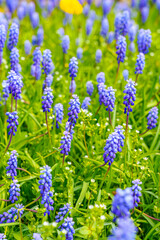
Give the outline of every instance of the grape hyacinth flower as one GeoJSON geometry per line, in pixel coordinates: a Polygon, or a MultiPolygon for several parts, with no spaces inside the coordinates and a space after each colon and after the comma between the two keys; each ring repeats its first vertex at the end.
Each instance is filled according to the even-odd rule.
{"type": "Polygon", "coordinates": [[[24,44],[25,52],[26,55],[29,55],[31,51],[32,47],[32,46],[29,40],[26,40],[24,44]]]}
{"type": "Polygon", "coordinates": [[[74,82],[73,82],[76,76],[77,76],[78,68],[78,63],[77,58],[73,57],[70,59],[69,67],[69,71],[71,79],[71,95],[73,92],[73,86],[74,82]]]}
{"type": "Polygon", "coordinates": [[[12,95],[16,101],[19,99],[21,99],[21,95],[23,84],[22,77],[21,75],[17,75],[15,71],[11,70],[9,73],[8,78],[7,76],[8,81],[7,79],[9,86],[9,93],[12,94],[12,95]]]}
{"type": "Polygon", "coordinates": [[[113,42],[115,36],[114,32],[109,32],[107,42],[109,44],[113,42]]]}
{"type": "Polygon", "coordinates": [[[41,76],[41,68],[40,64],[42,59],[42,55],[40,49],[40,47],[38,47],[34,50],[33,55],[33,62],[34,62],[32,66],[31,67],[31,75],[35,77],[36,80],[39,80],[41,76]]]}
{"type": "Polygon", "coordinates": [[[8,112],[5,114],[9,117],[8,118],[7,120],[8,124],[7,128],[10,129],[8,133],[8,135],[12,135],[15,136],[15,132],[17,132],[17,128],[18,124],[19,124],[17,118],[18,120],[18,117],[17,112],[8,112]]]}
{"type": "Polygon", "coordinates": [[[121,147],[125,146],[124,145],[124,138],[125,140],[124,134],[124,130],[122,126],[120,125],[115,128],[115,132],[119,134],[119,139],[121,147]]]}
{"type": "Polygon", "coordinates": [[[108,87],[106,91],[106,102],[105,106],[107,107],[106,110],[112,112],[114,108],[115,100],[116,99],[115,96],[115,91],[112,87],[108,87]]]}
{"type": "Polygon", "coordinates": [[[37,45],[40,46],[42,45],[44,37],[44,32],[43,27],[40,27],[37,32],[37,45]]]}
{"type": "Polygon", "coordinates": [[[70,42],[69,36],[68,35],[64,35],[62,39],[62,43],[61,44],[63,51],[63,53],[67,54],[69,48],[70,42]]]}
{"type": "Polygon", "coordinates": [[[133,42],[135,39],[137,32],[137,26],[135,25],[133,25],[130,27],[129,28],[128,36],[130,41],[133,42]]]}
{"type": "Polygon", "coordinates": [[[7,80],[5,80],[2,82],[3,92],[3,97],[5,101],[6,102],[9,96],[9,84],[7,80]]]}
{"type": "Polygon", "coordinates": [[[127,46],[125,37],[121,36],[118,37],[117,46],[116,45],[117,52],[116,50],[118,64],[120,64],[120,62],[124,62],[125,57],[126,53],[126,46],[127,46]]]}
{"type": "Polygon", "coordinates": [[[75,80],[72,80],[70,84],[69,89],[69,90],[71,94],[71,90],[72,88],[72,93],[75,93],[76,89],[76,85],[75,80]]]}
{"type": "Polygon", "coordinates": [[[7,176],[11,176],[12,180],[14,180],[14,179],[17,175],[17,170],[16,172],[17,166],[17,158],[18,154],[16,150],[13,150],[11,153],[10,157],[7,163],[8,165],[6,168],[7,172],[7,176]]]}
{"type": "Polygon", "coordinates": [[[37,45],[37,36],[33,35],[32,38],[32,44],[33,46],[37,45]]]}
{"type": "Polygon", "coordinates": [[[111,12],[112,4],[112,0],[103,0],[102,4],[103,16],[107,16],[105,15],[109,14],[110,10],[111,12]]]}
{"type": "Polygon", "coordinates": [[[132,190],[131,188],[127,188],[123,190],[118,188],[116,191],[116,195],[114,197],[112,204],[112,208],[111,210],[112,212],[115,216],[115,218],[121,218],[130,217],[130,210],[134,208],[134,200],[132,190]]]}
{"type": "Polygon", "coordinates": [[[18,42],[19,34],[19,28],[17,24],[16,23],[12,23],[11,27],[9,31],[9,37],[8,44],[7,46],[10,51],[12,50],[12,48],[16,46],[18,42]]]}
{"type": "Polygon", "coordinates": [[[56,119],[56,127],[58,130],[59,126],[59,122],[61,125],[63,118],[64,115],[63,110],[64,112],[63,105],[60,103],[59,103],[55,105],[54,108],[53,114],[55,115],[56,119]]]}
{"type": "Polygon", "coordinates": [[[151,129],[155,128],[156,126],[157,121],[158,117],[158,108],[157,107],[153,107],[149,112],[147,119],[148,121],[147,125],[149,126],[147,126],[148,130],[151,129]]]}
{"type": "Polygon", "coordinates": [[[136,235],[137,229],[134,224],[133,222],[130,218],[126,217],[124,218],[122,218],[118,220],[118,226],[112,229],[112,233],[108,238],[108,240],[134,240],[136,239],[136,235]]]}
{"type": "Polygon", "coordinates": [[[44,95],[42,97],[43,101],[42,102],[42,106],[43,112],[50,112],[51,107],[53,102],[53,98],[52,89],[50,88],[45,88],[44,93],[44,95]]]}
{"type": "Polygon", "coordinates": [[[125,105],[124,112],[126,115],[127,113],[126,128],[126,136],[127,134],[128,125],[129,117],[129,113],[132,112],[132,106],[134,106],[134,102],[136,99],[136,91],[135,84],[137,83],[133,82],[130,78],[130,80],[128,80],[126,86],[125,85],[125,90],[122,92],[126,94],[123,99],[124,99],[124,100],[123,104],[125,105]]]}
{"type": "Polygon", "coordinates": [[[86,84],[87,90],[87,94],[88,92],[89,96],[92,96],[92,94],[94,90],[94,89],[92,81],[88,81],[86,84]]]}
{"type": "Polygon", "coordinates": [[[128,70],[124,70],[123,73],[124,80],[127,81],[129,76],[129,71],[128,70]]]}
{"type": "Polygon", "coordinates": [[[91,19],[87,19],[86,24],[86,35],[89,36],[91,34],[93,25],[93,21],[91,19]]]}
{"type": "Polygon", "coordinates": [[[137,180],[132,181],[133,185],[132,187],[134,202],[134,207],[138,207],[139,201],[140,203],[140,198],[138,197],[142,196],[141,191],[142,189],[139,185],[143,184],[142,183],[139,179],[135,179],[137,180]]]}
{"type": "Polygon", "coordinates": [[[81,60],[83,56],[83,49],[82,48],[78,48],[77,51],[77,59],[81,60]]]}
{"type": "Polygon", "coordinates": [[[100,63],[101,61],[102,56],[102,52],[99,48],[96,52],[96,56],[95,57],[96,63],[100,63]]]}
{"type": "Polygon", "coordinates": [[[17,15],[19,20],[21,21],[25,16],[25,10],[23,6],[19,6],[17,10],[17,15]]]}
{"type": "Polygon", "coordinates": [[[151,32],[148,28],[148,30],[140,29],[138,35],[138,41],[137,39],[138,47],[138,51],[144,53],[142,54],[147,54],[149,51],[150,46],[151,48],[151,40],[152,42],[151,36],[151,32]]]}
{"type": "Polygon", "coordinates": [[[69,112],[68,113],[69,119],[68,117],[68,122],[70,122],[70,126],[75,126],[76,123],[78,118],[78,114],[80,113],[80,104],[79,97],[77,95],[73,95],[72,98],[69,103],[70,105],[70,107],[68,109],[69,112]]]}
{"type": "Polygon", "coordinates": [[[126,106],[124,110],[124,113],[128,115],[126,116],[129,116],[129,112],[132,112],[132,107],[130,106],[134,106],[134,102],[136,99],[135,94],[136,96],[136,93],[135,82],[134,82],[130,79],[129,81],[128,79],[126,86],[125,85],[125,90],[122,92],[126,94],[123,99],[124,99],[123,105],[124,104],[126,106]]]}
{"type": "Polygon", "coordinates": [[[144,6],[141,10],[142,21],[144,24],[147,20],[149,15],[149,8],[147,5],[145,8],[144,6]]]}
{"type": "Polygon", "coordinates": [[[2,63],[3,53],[3,49],[5,45],[6,37],[6,29],[4,24],[0,24],[0,66],[2,63]]]}
{"type": "Polygon", "coordinates": [[[98,84],[98,89],[99,99],[100,105],[104,104],[105,106],[106,102],[106,93],[107,95],[106,84],[105,86],[103,82],[98,84]]]}
{"type": "Polygon", "coordinates": [[[136,67],[135,70],[135,74],[137,74],[136,79],[136,83],[138,79],[138,75],[143,73],[143,70],[145,66],[145,55],[143,53],[139,53],[139,55],[137,57],[136,67]]]}
{"type": "Polygon", "coordinates": [[[51,210],[52,212],[54,209],[52,205],[53,205],[54,201],[52,200],[53,194],[52,190],[51,192],[52,183],[52,179],[51,168],[47,165],[42,167],[40,173],[41,173],[39,183],[39,187],[42,199],[41,202],[41,204],[44,204],[45,209],[46,207],[46,212],[44,213],[44,217],[47,213],[49,215],[51,210]]]}
{"type": "MultiPolygon", "coordinates": [[[[117,130],[116,130],[112,133],[111,133],[106,141],[106,146],[104,147],[104,151],[105,151],[103,155],[104,161],[105,162],[104,164],[105,166],[108,162],[108,164],[110,167],[113,162],[116,156],[117,151],[118,152],[121,152],[122,150],[122,148],[124,144],[122,140],[122,136],[119,134],[117,130]]],[[[123,132],[120,133],[123,134],[123,132]]]]}
{"type": "Polygon", "coordinates": [[[101,83],[105,83],[105,73],[103,72],[101,72],[97,74],[96,79],[99,85],[100,82],[101,83]]]}
{"type": "Polygon", "coordinates": [[[89,14],[90,8],[91,7],[87,4],[86,4],[83,9],[83,13],[86,18],[89,14]]]}
{"type": "Polygon", "coordinates": [[[9,199],[11,202],[11,203],[15,203],[13,202],[18,201],[18,197],[20,196],[20,187],[19,189],[20,185],[16,183],[19,182],[17,180],[13,180],[13,183],[11,183],[9,191],[10,196],[9,199]]]}
{"type": "Polygon", "coordinates": [[[13,207],[6,212],[3,212],[3,214],[0,214],[0,224],[4,223],[8,223],[15,222],[19,217],[20,216],[21,217],[24,211],[24,206],[21,204],[16,204],[15,206],[16,208],[13,207]],[[18,215],[19,212],[19,216],[18,215]]]}
{"type": "Polygon", "coordinates": [[[82,103],[81,108],[84,109],[88,109],[89,104],[90,106],[90,101],[91,101],[90,97],[86,97],[82,103]]]}
{"type": "Polygon", "coordinates": [[[45,74],[47,75],[51,73],[50,72],[54,69],[54,65],[51,58],[52,57],[51,52],[49,49],[47,49],[43,51],[43,54],[42,59],[43,57],[42,62],[42,67],[43,65],[42,69],[43,69],[45,74]]]}
{"type": "Polygon", "coordinates": [[[34,12],[31,16],[30,20],[31,18],[31,23],[34,30],[39,24],[39,14],[36,12],[34,12]]]}
{"type": "Polygon", "coordinates": [[[16,74],[19,74],[20,70],[21,72],[21,67],[19,63],[19,50],[15,47],[13,48],[12,49],[10,54],[10,58],[11,70],[15,71],[16,74]]]}
{"type": "Polygon", "coordinates": [[[129,50],[133,53],[135,52],[135,43],[133,42],[131,42],[129,46],[129,50]]]}
{"type": "Polygon", "coordinates": [[[65,155],[68,155],[70,151],[71,147],[71,143],[72,137],[71,133],[68,131],[64,131],[64,136],[62,136],[61,141],[60,140],[61,145],[60,147],[61,151],[60,153],[64,155],[63,158],[63,165],[64,163],[65,155]]]}
{"type": "Polygon", "coordinates": [[[74,228],[73,227],[74,223],[72,218],[68,217],[65,219],[64,218],[64,223],[62,223],[61,227],[61,231],[65,230],[66,232],[66,240],[73,240],[73,235],[75,232],[74,228]]]}
{"type": "Polygon", "coordinates": [[[18,6],[19,1],[17,0],[14,1],[10,0],[6,0],[6,3],[8,8],[11,13],[13,13],[16,9],[18,6]]]}
{"type": "Polygon", "coordinates": [[[51,87],[53,81],[53,77],[50,73],[49,75],[47,75],[45,80],[43,84],[43,91],[47,86],[48,88],[51,87]]]}
{"type": "Polygon", "coordinates": [[[70,210],[71,208],[70,204],[66,203],[68,204],[66,204],[61,208],[60,208],[58,213],[56,217],[55,215],[56,222],[58,223],[62,221],[67,214],[71,215],[69,214],[71,214],[70,210]]]}
{"type": "Polygon", "coordinates": [[[41,234],[37,233],[33,233],[33,239],[31,240],[43,240],[41,236],[41,234]]]}
{"type": "Polygon", "coordinates": [[[109,19],[105,18],[102,20],[101,27],[101,32],[100,33],[102,37],[103,35],[103,38],[106,38],[109,30],[109,25],[108,20],[109,19]]]}

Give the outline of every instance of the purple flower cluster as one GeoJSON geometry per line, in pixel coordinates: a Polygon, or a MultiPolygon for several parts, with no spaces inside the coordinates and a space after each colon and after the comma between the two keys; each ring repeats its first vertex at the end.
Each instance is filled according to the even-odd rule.
{"type": "Polygon", "coordinates": [[[138,197],[142,196],[141,191],[142,189],[139,185],[143,184],[142,183],[139,179],[135,179],[137,180],[132,181],[133,185],[132,187],[134,202],[134,206],[137,207],[138,207],[139,201],[140,203],[140,198],[138,197]]]}
{"type": "Polygon", "coordinates": [[[10,55],[11,70],[15,71],[16,75],[17,73],[18,75],[21,70],[21,67],[19,63],[19,50],[15,47],[13,48],[12,49],[10,55]]]}
{"type": "Polygon", "coordinates": [[[118,37],[117,46],[116,45],[117,52],[116,50],[118,65],[120,62],[124,62],[126,54],[126,46],[127,46],[125,37],[121,36],[118,37]]]}
{"type": "Polygon", "coordinates": [[[102,58],[102,52],[99,48],[96,52],[96,56],[95,57],[96,63],[100,63],[102,58]]]}
{"type": "Polygon", "coordinates": [[[55,217],[57,223],[61,222],[68,213],[70,215],[71,214],[70,209],[71,209],[70,204],[66,203],[68,204],[66,204],[61,208],[60,208],[58,213],[55,217]]]}
{"type": "Polygon", "coordinates": [[[68,155],[70,151],[71,147],[72,134],[71,134],[69,130],[68,131],[64,131],[64,136],[62,136],[61,141],[60,140],[61,146],[60,145],[61,152],[59,153],[66,155],[68,155]]]}
{"type": "Polygon", "coordinates": [[[86,97],[82,103],[81,108],[84,109],[88,109],[89,104],[90,106],[90,101],[91,101],[90,97],[86,97]]]}
{"type": "Polygon", "coordinates": [[[82,48],[78,48],[77,51],[77,59],[80,59],[78,60],[82,59],[83,55],[83,49],[82,48]]]}
{"type": "Polygon", "coordinates": [[[3,97],[6,102],[9,96],[9,84],[7,80],[5,80],[2,82],[3,92],[3,97]]]}
{"type": "Polygon", "coordinates": [[[54,65],[51,58],[52,57],[51,55],[51,51],[48,49],[47,49],[43,51],[42,62],[42,67],[43,65],[42,69],[43,69],[45,74],[47,75],[51,73],[50,72],[54,69],[54,65]]]}
{"type": "Polygon", "coordinates": [[[0,24],[0,66],[2,63],[3,51],[4,45],[5,47],[6,35],[6,29],[4,24],[0,24]]]}
{"type": "Polygon", "coordinates": [[[118,13],[115,19],[115,36],[117,40],[120,34],[121,35],[126,36],[128,34],[129,28],[129,18],[130,20],[129,12],[127,11],[122,12],[124,13],[118,13]]]}
{"type": "Polygon", "coordinates": [[[11,153],[10,157],[7,163],[9,165],[6,167],[7,173],[8,174],[6,175],[11,176],[12,180],[14,180],[14,179],[17,175],[17,170],[16,172],[17,168],[17,163],[18,165],[17,158],[18,154],[16,150],[13,150],[11,153]]]}
{"type": "Polygon", "coordinates": [[[104,151],[105,151],[103,155],[104,161],[106,164],[107,162],[109,166],[112,164],[116,156],[117,151],[118,152],[121,152],[122,150],[121,146],[122,148],[124,145],[124,137],[123,132],[124,132],[122,127],[120,126],[118,126],[113,133],[111,133],[106,141],[106,146],[105,144],[104,151]]]}
{"type": "Polygon", "coordinates": [[[24,208],[25,207],[21,204],[16,204],[14,209],[14,207],[13,207],[6,212],[3,212],[3,214],[0,214],[0,224],[4,223],[8,223],[15,222],[19,217],[20,214],[20,218],[21,217],[24,211],[23,207],[24,208]],[[18,214],[19,212],[19,216],[18,214]]]}
{"type": "Polygon", "coordinates": [[[86,24],[86,35],[89,36],[91,34],[93,25],[93,21],[91,19],[87,19],[86,24]]]}
{"type": "Polygon", "coordinates": [[[11,27],[9,31],[9,36],[8,45],[7,45],[9,50],[11,51],[13,47],[14,47],[16,46],[18,42],[19,32],[19,28],[17,24],[16,23],[12,23],[11,27]]]}
{"type": "Polygon", "coordinates": [[[51,107],[53,102],[53,98],[52,89],[50,88],[45,88],[44,93],[44,95],[42,97],[43,101],[42,102],[42,106],[43,112],[50,112],[51,107]]]}
{"type": "Polygon", "coordinates": [[[92,81],[88,81],[86,84],[87,90],[87,94],[88,92],[89,96],[92,96],[92,94],[94,90],[94,89],[92,81]]]}
{"type": "Polygon", "coordinates": [[[44,37],[44,31],[42,26],[38,29],[37,34],[37,45],[40,46],[42,45],[44,37]]]}
{"type": "Polygon", "coordinates": [[[20,1],[16,0],[12,1],[13,0],[6,0],[6,3],[8,8],[11,13],[13,13],[16,9],[18,6],[18,2],[20,1]]]}
{"type": "Polygon", "coordinates": [[[53,77],[50,73],[49,75],[47,75],[44,81],[43,86],[43,91],[47,86],[48,88],[51,87],[53,81],[53,77]]]}
{"type": "Polygon", "coordinates": [[[149,112],[148,116],[147,117],[148,123],[147,124],[148,126],[147,127],[148,129],[152,129],[156,127],[158,116],[158,108],[157,107],[153,107],[149,112]]]}
{"type": "Polygon", "coordinates": [[[103,0],[102,4],[103,16],[106,16],[110,11],[112,7],[113,2],[111,1],[113,0],[103,0]]]}
{"type": "Polygon", "coordinates": [[[77,75],[78,69],[78,63],[77,58],[73,57],[70,59],[69,67],[69,71],[71,79],[74,80],[74,79],[77,75]]]}
{"type": "Polygon", "coordinates": [[[38,47],[34,50],[33,55],[33,62],[34,62],[32,66],[31,67],[31,75],[35,77],[36,80],[39,80],[41,76],[41,68],[40,64],[42,59],[42,55],[40,49],[40,47],[38,47]]]}
{"type": "Polygon", "coordinates": [[[10,199],[12,204],[13,203],[16,201],[18,201],[18,197],[20,196],[20,187],[19,189],[20,185],[16,183],[19,182],[17,180],[13,180],[13,184],[12,182],[10,186],[9,193],[10,194],[9,201],[10,199]]]}
{"type": "Polygon", "coordinates": [[[41,204],[44,204],[45,209],[46,207],[46,213],[45,211],[44,215],[48,214],[48,215],[51,213],[49,212],[54,210],[53,206],[52,206],[54,202],[52,198],[53,196],[53,192],[51,191],[52,183],[52,176],[51,171],[52,171],[50,167],[47,165],[43,167],[42,166],[40,173],[41,173],[39,182],[39,186],[40,192],[42,197],[41,204]]]}
{"type": "Polygon", "coordinates": [[[140,29],[138,34],[138,38],[137,42],[138,44],[138,48],[139,52],[142,52],[143,54],[147,54],[149,51],[150,46],[151,48],[151,40],[152,42],[151,36],[151,32],[148,28],[148,30],[140,29]]]}
{"type": "Polygon", "coordinates": [[[98,89],[99,99],[100,105],[104,104],[105,106],[106,102],[106,93],[107,95],[106,85],[102,82],[98,84],[98,89]]]}
{"type": "Polygon", "coordinates": [[[137,59],[136,66],[135,71],[136,69],[135,74],[142,74],[143,72],[143,70],[145,66],[145,55],[143,53],[139,53],[139,56],[138,54],[137,59]]]}
{"type": "Polygon", "coordinates": [[[64,35],[62,39],[62,43],[61,44],[63,51],[63,53],[67,54],[69,48],[70,40],[68,35],[64,35]]]}
{"type": "Polygon", "coordinates": [[[9,87],[9,93],[13,95],[11,96],[13,96],[15,100],[20,99],[21,99],[21,95],[23,84],[22,80],[22,76],[21,75],[17,75],[15,71],[11,70],[9,73],[8,77],[6,78],[9,80],[7,80],[9,87]]]}
{"type": "Polygon", "coordinates": [[[9,129],[10,127],[9,133],[8,131],[8,135],[14,134],[12,135],[15,136],[15,132],[17,132],[17,128],[18,124],[19,124],[17,118],[18,120],[18,117],[17,112],[8,112],[5,114],[9,117],[8,118],[7,120],[8,124],[7,128],[9,129]]]}
{"type": "Polygon", "coordinates": [[[104,37],[102,38],[106,38],[109,30],[109,25],[108,20],[109,19],[105,18],[102,20],[101,27],[101,31],[100,34],[104,37]]]}
{"type": "Polygon", "coordinates": [[[129,71],[128,70],[124,70],[123,73],[124,80],[127,81],[129,76],[129,71]]]}
{"type": "Polygon", "coordinates": [[[115,91],[112,87],[108,87],[106,91],[106,96],[105,105],[107,108],[106,109],[107,111],[111,111],[112,112],[114,108],[115,102],[115,98],[116,100],[115,95],[115,91]]]}
{"type": "Polygon", "coordinates": [[[54,108],[53,114],[55,115],[56,119],[56,128],[59,128],[59,122],[61,125],[63,118],[64,115],[63,110],[64,112],[63,105],[60,103],[59,103],[55,105],[54,108]]]}
{"type": "Polygon", "coordinates": [[[114,214],[116,218],[122,218],[129,217],[130,215],[130,210],[133,209],[134,205],[134,202],[132,190],[131,188],[127,188],[123,190],[118,188],[116,191],[116,195],[114,197],[112,204],[112,208],[111,210],[113,214],[114,214]]]}
{"type": "Polygon", "coordinates": [[[32,14],[30,18],[33,29],[36,29],[34,28],[38,27],[39,23],[39,14],[36,12],[32,13],[32,14]]]}
{"type": "Polygon", "coordinates": [[[134,224],[132,220],[130,218],[126,217],[127,218],[122,218],[118,220],[118,226],[112,229],[112,233],[108,238],[108,240],[134,240],[136,239],[136,235],[137,229],[134,224]]]}
{"type": "Polygon", "coordinates": [[[61,227],[61,231],[64,230],[67,232],[66,235],[66,240],[73,240],[73,235],[75,232],[74,228],[73,227],[74,223],[72,218],[68,217],[65,219],[64,218],[64,223],[62,223],[61,227]]]}
{"type": "Polygon", "coordinates": [[[80,106],[79,97],[77,95],[73,95],[72,98],[69,103],[70,105],[71,106],[67,109],[69,110],[68,114],[69,118],[68,117],[68,122],[70,122],[70,125],[75,126],[76,123],[78,118],[78,114],[80,113],[80,106]]]}
{"type": "Polygon", "coordinates": [[[134,101],[136,100],[136,96],[135,98],[136,93],[135,82],[134,82],[130,79],[129,81],[128,79],[126,86],[125,85],[125,90],[122,92],[126,94],[123,99],[124,99],[124,100],[123,104],[127,107],[125,107],[124,111],[125,115],[127,113],[128,116],[130,111],[131,113],[132,111],[132,107],[130,106],[134,106],[134,101]]]}
{"type": "Polygon", "coordinates": [[[100,72],[99,74],[98,72],[96,79],[99,85],[100,82],[101,83],[105,83],[105,73],[104,72],[100,72]]]}
{"type": "Polygon", "coordinates": [[[26,56],[27,55],[29,55],[31,51],[32,47],[32,46],[29,40],[26,40],[24,46],[26,56]]]}

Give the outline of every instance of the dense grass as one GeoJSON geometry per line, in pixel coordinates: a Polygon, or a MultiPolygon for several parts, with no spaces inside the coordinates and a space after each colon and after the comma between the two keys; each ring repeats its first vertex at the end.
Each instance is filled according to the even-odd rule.
{"type": "MultiPolygon", "coordinates": [[[[103,178],[109,166],[98,167],[103,164],[103,157],[105,142],[109,135],[117,125],[124,125],[126,121],[123,102],[123,91],[126,83],[123,78],[122,73],[124,69],[129,69],[129,77],[135,80],[135,64],[138,52],[136,43],[136,51],[133,55],[128,49],[125,64],[121,64],[117,83],[114,87],[117,68],[117,63],[115,51],[115,41],[109,46],[99,34],[101,24],[100,20],[95,21],[92,33],[88,38],[85,33],[85,23],[86,19],[83,15],[73,16],[72,23],[65,26],[65,32],[70,38],[70,48],[64,62],[60,39],[57,31],[63,24],[64,14],[57,7],[46,20],[41,15],[41,23],[44,29],[44,42],[40,50],[48,49],[52,50],[52,58],[55,65],[53,85],[54,105],[61,102],[64,107],[64,117],[62,125],[57,130],[54,124],[51,130],[52,144],[47,135],[43,135],[47,131],[45,123],[45,116],[41,109],[42,86],[45,75],[41,75],[41,80],[35,82],[30,73],[30,67],[32,63],[32,54],[25,57],[24,48],[24,42],[27,38],[31,41],[32,35],[37,32],[31,28],[29,16],[20,22],[20,33],[18,45],[20,56],[25,58],[20,60],[24,85],[22,93],[22,101],[18,101],[18,110],[19,122],[18,131],[11,144],[8,151],[17,150],[19,154],[18,159],[18,166],[27,170],[29,173],[18,171],[17,179],[21,187],[21,195],[19,201],[26,206],[39,196],[38,182],[40,168],[46,164],[52,167],[54,198],[54,210],[48,218],[43,216],[44,209],[39,201],[30,205],[30,209],[37,210],[37,213],[25,211],[20,221],[10,224],[1,224],[0,232],[5,232],[7,239],[31,239],[34,232],[41,232],[44,239],[58,239],[57,230],[51,223],[55,221],[56,212],[62,205],[68,202],[72,207],[72,216],[75,222],[75,232],[74,239],[107,239],[113,226],[113,216],[110,211],[113,197],[117,188],[131,187],[133,180],[139,178],[142,182],[142,192],[141,203],[131,216],[139,230],[137,239],[160,240],[160,223],[147,217],[143,212],[155,218],[160,218],[160,117],[156,128],[146,133],[143,137],[139,137],[139,132],[145,132],[147,125],[146,118],[149,110],[160,101],[160,91],[159,72],[160,64],[159,55],[160,43],[159,14],[155,6],[151,6],[149,17],[146,23],[142,25],[139,12],[134,20],[145,29],[150,29],[152,33],[152,46],[146,57],[144,73],[139,75],[135,105],[129,119],[130,129],[122,152],[118,154],[107,176],[103,178]],[[84,49],[83,60],[79,62],[79,68],[76,80],[76,93],[79,97],[81,104],[86,95],[86,82],[92,80],[94,87],[94,91],[88,113],[81,112],[76,126],[70,154],[66,157],[64,167],[62,163],[63,156],[59,153],[60,141],[68,118],[67,114],[71,95],[69,91],[70,80],[68,72],[69,59],[77,54],[76,37],[80,37],[80,46],[84,49]],[[96,75],[100,72],[105,72],[107,86],[113,86],[116,90],[116,104],[112,116],[113,129],[109,124],[108,113],[103,105],[96,116],[96,112],[99,106],[99,97],[97,93],[96,75]],[[95,53],[98,48],[102,49],[103,55],[101,64],[95,64],[95,53]],[[106,209],[97,206],[101,204],[106,204],[106,209]],[[41,225],[48,220],[49,225],[41,225]],[[105,220],[101,219],[102,215],[106,216],[105,220]],[[88,207],[94,205],[93,210],[88,207]]],[[[7,177],[5,168],[9,157],[8,153],[3,155],[8,142],[6,117],[5,112],[10,110],[10,97],[5,105],[0,105],[0,143],[1,159],[0,163],[1,179],[0,184],[5,184],[0,189],[0,199],[7,199],[9,186],[11,182],[7,177]]],[[[5,47],[4,56],[6,63],[2,64],[0,77],[1,82],[6,79],[10,68],[9,57],[9,51],[5,47]]],[[[15,205],[0,201],[0,214],[15,205]]],[[[114,10],[108,16],[110,31],[114,29],[114,10]]],[[[96,9],[97,14],[101,15],[101,9],[96,9]]],[[[50,117],[49,122],[50,128],[53,121],[50,117]]],[[[48,115],[52,117],[52,112],[48,115]]]]}

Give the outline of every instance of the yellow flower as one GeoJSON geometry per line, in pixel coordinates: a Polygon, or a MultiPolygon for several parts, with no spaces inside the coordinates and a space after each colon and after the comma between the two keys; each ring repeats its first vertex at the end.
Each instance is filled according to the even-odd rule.
{"type": "Polygon", "coordinates": [[[80,4],[78,0],[60,0],[60,6],[61,10],[70,14],[76,14],[78,15],[82,13],[83,9],[82,5],[80,4]]]}

